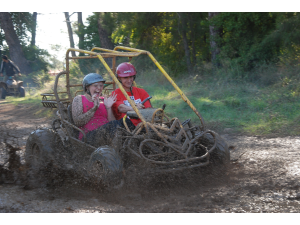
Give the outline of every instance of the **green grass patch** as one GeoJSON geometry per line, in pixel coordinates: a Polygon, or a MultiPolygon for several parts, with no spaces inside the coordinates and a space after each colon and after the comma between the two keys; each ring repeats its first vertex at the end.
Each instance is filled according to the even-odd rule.
{"type": "Polygon", "coordinates": [[[40,94],[44,92],[42,91],[38,91],[34,93],[26,93],[26,95],[25,97],[21,97],[7,96],[5,101],[2,102],[2,104],[6,104],[23,105],[31,105],[29,106],[35,109],[35,111],[34,115],[39,118],[45,117],[49,118],[53,118],[54,116],[55,110],[53,110],[43,107],[42,102],[41,104],[42,97],[40,94]]]}
{"type": "MultiPolygon", "coordinates": [[[[277,136],[300,135],[300,130],[299,126],[300,118],[300,80],[299,73],[292,73],[290,69],[287,74],[283,74],[284,79],[272,82],[272,85],[267,85],[257,82],[246,81],[246,79],[234,79],[228,75],[224,74],[222,76],[214,75],[188,77],[185,75],[174,80],[202,116],[208,128],[223,134],[225,128],[229,128],[238,133],[253,135],[277,136]],[[288,82],[285,77],[289,77],[288,82]]],[[[165,104],[167,105],[165,111],[169,117],[178,117],[182,122],[190,117],[193,123],[200,124],[200,120],[188,105],[184,102],[179,94],[162,74],[157,70],[149,72],[143,72],[139,73],[136,80],[138,87],[142,87],[153,97],[151,100],[153,107],[160,108],[165,104]]],[[[46,84],[42,91],[30,94],[26,93],[27,94],[25,98],[8,97],[6,101],[14,104],[31,104],[37,107],[37,116],[44,116],[51,117],[56,110],[51,110],[47,109],[42,106],[40,93],[52,92],[53,86],[53,81],[52,84],[46,84]]],[[[263,75],[267,78],[267,73],[263,75]]],[[[66,84],[61,84],[62,88],[66,84]]]]}
{"type": "MultiPolygon", "coordinates": [[[[300,112],[300,98],[297,93],[298,89],[285,84],[276,83],[271,86],[266,86],[241,80],[231,80],[225,77],[219,78],[202,78],[202,79],[190,77],[191,78],[177,79],[176,82],[202,116],[208,128],[215,130],[221,133],[227,128],[231,128],[237,132],[250,135],[280,135],[300,135],[300,130],[296,124],[299,124],[300,112]]],[[[154,107],[162,107],[163,104],[167,104],[165,111],[169,117],[178,117],[182,122],[186,119],[191,118],[194,123],[200,124],[200,120],[185,102],[181,98],[177,91],[169,83],[160,81],[156,82],[157,78],[154,78],[152,83],[146,82],[142,87],[146,89],[153,97],[151,101],[154,107]]]]}

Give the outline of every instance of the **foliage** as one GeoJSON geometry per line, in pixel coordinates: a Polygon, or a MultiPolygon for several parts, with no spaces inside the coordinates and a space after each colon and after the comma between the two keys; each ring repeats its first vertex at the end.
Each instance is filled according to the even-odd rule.
{"type": "MultiPolygon", "coordinates": [[[[34,22],[32,18],[32,13],[26,12],[10,12],[11,17],[13,22],[14,28],[20,42],[25,57],[28,61],[30,66],[34,72],[42,70],[46,71],[49,63],[45,61],[45,57],[49,57],[49,53],[47,51],[31,45],[31,35],[34,22]]],[[[0,33],[0,49],[2,49],[1,54],[5,54],[9,56],[9,52],[8,47],[4,41],[5,41],[4,31],[1,28],[0,33]]]]}
{"type": "Polygon", "coordinates": [[[25,81],[26,84],[32,86],[36,86],[36,84],[39,88],[43,88],[45,84],[53,80],[53,76],[52,78],[49,73],[43,70],[39,71],[33,72],[26,76],[25,81]]]}
{"type": "Polygon", "coordinates": [[[49,64],[46,60],[45,62],[45,57],[49,57],[50,56],[48,52],[45,50],[41,49],[36,46],[26,45],[28,46],[23,46],[23,52],[25,56],[26,59],[28,60],[33,71],[38,71],[42,70],[46,72],[48,69],[46,68],[50,65],[49,64]]]}
{"type": "MultiPolygon", "coordinates": [[[[255,70],[262,65],[278,64],[294,64],[299,62],[298,54],[299,48],[300,22],[299,13],[270,13],[266,12],[246,13],[220,13],[209,21],[207,13],[144,12],[140,13],[132,12],[121,12],[117,13],[96,13],[88,18],[89,25],[85,28],[86,36],[85,46],[87,50],[95,46],[101,46],[97,28],[97,20],[98,16],[102,17],[104,27],[115,45],[121,45],[150,51],[163,66],[171,72],[171,76],[185,73],[187,70],[186,54],[183,43],[183,33],[186,34],[190,60],[194,69],[194,74],[199,73],[202,69],[203,64],[211,62],[210,36],[209,29],[210,25],[214,25],[219,31],[219,36],[215,39],[221,51],[217,58],[223,68],[235,68],[237,76],[242,75],[253,80],[247,73],[255,70]]],[[[143,64],[143,69],[147,70],[152,68],[150,63],[143,64]]]]}
{"type": "Polygon", "coordinates": [[[229,60],[233,60],[236,64],[240,65],[243,70],[250,70],[258,63],[267,62],[267,63],[276,61],[279,53],[279,46],[272,42],[264,42],[264,40],[276,27],[276,14],[266,13],[221,13],[212,19],[213,23],[222,30],[219,38],[217,41],[221,47],[221,54],[218,59],[229,60]]]}
{"type": "Polygon", "coordinates": [[[72,81],[73,79],[74,83],[81,83],[84,76],[84,75],[80,69],[79,64],[77,62],[71,61],[70,64],[70,77],[72,81]]]}
{"type": "MultiPolygon", "coordinates": [[[[86,50],[90,50],[94,47],[98,47],[101,46],[98,30],[97,19],[97,17],[95,13],[93,15],[88,17],[87,19],[88,27],[87,25],[84,29],[85,36],[84,49],[86,50]]],[[[78,33],[78,29],[77,30],[76,28],[75,33],[78,33]]]]}
{"type": "MultiPolygon", "coordinates": [[[[33,22],[32,18],[32,14],[28,12],[12,12],[10,13],[12,21],[13,22],[15,31],[21,43],[21,45],[28,45],[30,42],[30,36],[28,36],[28,32],[32,32],[32,26],[33,22]]],[[[0,33],[0,46],[4,46],[3,43],[3,42],[5,39],[4,33],[1,28],[0,33]]]]}
{"type": "MultiPolygon", "coordinates": [[[[123,45],[135,48],[142,49],[149,51],[157,58],[159,62],[170,69],[174,75],[185,72],[187,68],[184,59],[184,50],[181,36],[178,31],[178,15],[175,13],[167,13],[154,12],[150,13],[118,13],[116,16],[116,22],[117,26],[115,30],[112,34],[112,39],[116,45],[123,45]]],[[[208,27],[207,23],[200,23],[205,17],[205,13],[184,13],[187,18],[187,34],[189,41],[189,45],[193,54],[191,61],[195,64],[199,61],[207,59],[209,54],[208,45],[205,38],[208,37],[208,27]],[[196,59],[196,55],[199,55],[198,59],[196,59]],[[203,54],[199,54],[200,51],[203,54]]],[[[147,68],[147,64],[143,66],[147,68]]]]}
{"type": "Polygon", "coordinates": [[[225,66],[229,64],[239,68],[240,71],[244,74],[248,71],[254,70],[264,64],[268,65],[275,64],[283,65],[286,64],[298,64],[299,60],[298,55],[299,50],[300,22],[300,18],[299,13],[221,13],[211,21],[218,26],[221,31],[219,39],[217,41],[221,48],[221,54],[219,55],[219,59],[225,66]]]}

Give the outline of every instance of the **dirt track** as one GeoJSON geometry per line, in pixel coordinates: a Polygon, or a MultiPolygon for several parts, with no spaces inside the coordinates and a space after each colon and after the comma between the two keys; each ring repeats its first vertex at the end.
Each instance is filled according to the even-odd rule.
{"type": "MultiPolygon", "coordinates": [[[[0,184],[0,212],[189,212],[300,212],[300,137],[269,138],[238,136],[222,134],[232,148],[231,153],[232,162],[228,174],[222,177],[207,176],[197,170],[193,170],[188,173],[164,177],[155,177],[150,183],[140,182],[132,183],[120,191],[112,193],[105,193],[74,185],[64,186],[53,189],[42,188],[30,190],[25,190],[21,184],[0,184]]],[[[9,131],[20,138],[18,143],[23,149],[19,151],[22,161],[27,137],[37,126],[49,126],[49,120],[43,119],[36,119],[33,110],[24,106],[14,106],[0,102],[0,122],[16,125],[16,129],[9,131]]],[[[7,155],[0,148],[0,165],[5,162],[7,155]]]]}

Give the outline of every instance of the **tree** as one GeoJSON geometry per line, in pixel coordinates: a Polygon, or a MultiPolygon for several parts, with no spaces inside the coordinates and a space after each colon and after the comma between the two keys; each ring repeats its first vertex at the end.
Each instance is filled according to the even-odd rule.
{"type": "MultiPolygon", "coordinates": [[[[276,63],[280,60],[283,53],[290,55],[291,60],[300,60],[298,56],[299,49],[300,17],[300,13],[237,13],[199,12],[195,13],[157,12],[120,12],[118,13],[95,13],[88,18],[88,24],[84,30],[84,45],[85,49],[89,50],[96,46],[106,48],[113,49],[110,44],[126,46],[150,51],[160,63],[170,71],[173,76],[180,74],[191,73],[196,70],[208,68],[202,65],[206,62],[212,62],[215,68],[221,65],[225,67],[239,67],[239,71],[248,71],[263,63],[276,63]]],[[[133,62],[138,68],[138,70],[152,68],[151,64],[140,59],[137,63],[133,58],[133,62]]]]}
{"type": "Polygon", "coordinates": [[[31,46],[35,46],[36,31],[37,21],[37,12],[33,12],[32,19],[32,33],[31,46]]]}
{"type": "Polygon", "coordinates": [[[110,35],[106,30],[103,25],[104,25],[105,21],[102,17],[101,13],[98,12],[97,15],[97,20],[99,36],[101,43],[101,47],[108,49],[113,49],[114,46],[111,40],[110,35]]]}
{"type": "MultiPolygon", "coordinates": [[[[71,13],[70,17],[68,12],[63,13],[65,14],[66,21],[68,32],[70,44],[71,49],[72,48],[74,48],[74,44],[73,33],[71,25],[70,19],[69,19],[72,14],[71,13]]],[[[72,56],[75,57],[76,55],[74,51],[71,51],[72,56]]]]}
{"type": "Polygon", "coordinates": [[[31,73],[32,69],[30,68],[29,63],[26,59],[23,52],[20,42],[20,41],[14,29],[14,28],[10,13],[6,12],[0,12],[0,20],[1,26],[3,29],[5,33],[5,39],[9,47],[10,57],[19,67],[22,73],[27,74],[31,73]]]}
{"type": "Polygon", "coordinates": [[[182,36],[182,38],[185,54],[186,64],[190,75],[191,74],[193,73],[193,70],[190,58],[190,52],[187,37],[186,32],[187,34],[187,26],[186,15],[183,13],[177,13],[179,18],[178,24],[180,32],[182,36]]]}
{"type": "MultiPolygon", "coordinates": [[[[216,25],[212,23],[209,26],[210,35],[210,39],[211,55],[211,60],[214,65],[218,67],[221,65],[219,64],[221,63],[217,62],[217,56],[220,52],[220,49],[218,45],[217,44],[216,39],[218,38],[219,34],[220,31],[219,31],[218,27],[214,26],[216,25]]],[[[209,12],[208,15],[209,20],[211,20],[211,19],[219,14],[219,12],[209,12]]]]}
{"type": "MultiPolygon", "coordinates": [[[[79,49],[84,49],[84,25],[82,19],[82,12],[78,12],[77,15],[78,13],[78,22],[77,26],[78,24],[77,34],[79,38],[79,43],[78,45],[79,49]]],[[[79,53],[79,55],[83,55],[83,53],[79,53]]]]}
{"type": "MultiPolygon", "coordinates": [[[[95,15],[97,15],[97,21],[99,37],[100,38],[101,46],[102,48],[111,49],[111,51],[114,47],[113,43],[112,42],[110,36],[112,35],[108,33],[104,27],[105,21],[104,21],[100,12],[99,12],[95,15]]],[[[112,67],[112,59],[110,58],[106,58],[105,60],[107,64],[111,67],[112,67]]]]}
{"type": "MultiPolygon", "coordinates": [[[[249,71],[263,63],[276,63],[281,50],[280,44],[275,41],[265,41],[265,38],[276,30],[276,22],[280,14],[264,12],[249,12],[243,13],[229,12],[231,13],[223,12],[213,17],[210,21],[223,31],[215,39],[221,52],[220,54],[223,62],[230,63],[240,67],[240,70],[249,71]]],[[[277,23],[281,25],[281,18],[277,23]]],[[[285,35],[285,31],[281,34],[285,35]]]]}

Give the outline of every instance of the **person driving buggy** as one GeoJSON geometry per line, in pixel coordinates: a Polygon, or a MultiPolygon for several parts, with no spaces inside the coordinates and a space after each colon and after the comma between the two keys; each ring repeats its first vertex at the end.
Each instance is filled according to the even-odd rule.
{"type": "MultiPolygon", "coordinates": [[[[120,127],[126,128],[125,127],[122,120],[116,120],[112,112],[112,106],[116,101],[117,94],[113,94],[109,96],[102,96],[102,90],[103,90],[105,81],[101,75],[95,73],[91,73],[86,75],[83,79],[82,83],[85,94],[76,96],[73,100],[72,107],[72,115],[75,125],[84,131],[86,135],[86,142],[91,145],[97,147],[104,145],[108,145],[114,142],[113,140],[117,135],[117,128],[120,127]]],[[[82,140],[84,134],[80,133],[78,139],[82,140]]]]}
{"type": "MultiPolygon", "coordinates": [[[[135,103],[138,109],[150,108],[152,107],[150,100],[142,104],[143,101],[149,97],[149,95],[144,89],[135,87],[132,86],[135,79],[137,73],[135,68],[132,64],[128,62],[123,63],[119,64],[116,70],[117,77],[120,82],[127,93],[130,97],[135,103]]],[[[132,111],[133,109],[128,101],[124,95],[119,88],[112,93],[116,95],[116,101],[113,105],[112,109],[115,117],[117,120],[121,119],[125,116],[128,111],[132,111]]],[[[141,121],[140,119],[130,118],[130,123],[127,124],[131,130],[132,125],[137,126],[141,121]]]]}
{"type": "Polygon", "coordinates": [[[15,66],[15,63],[13,61],[9,60],[7,56],[3,54],[2,59],[0,72],[0,76],[3,77],[3,73],[5,69],[6,73],[5,81],[7,81],[10,76],[14,77],[15,73],[16,70],[18,72],[18,76],[21,76],[21,74],[20,70],[16,64],[15,66]]]}

